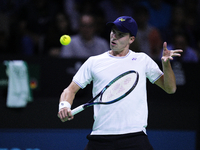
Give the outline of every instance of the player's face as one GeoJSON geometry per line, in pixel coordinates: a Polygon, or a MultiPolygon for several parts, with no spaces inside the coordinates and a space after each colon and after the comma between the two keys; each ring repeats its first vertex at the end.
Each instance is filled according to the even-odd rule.
{"type": "Polygon", "coordinates": [[[111,50],[118,52],[121,52],[125,50],[129,50],[129,48],[130,44],[134,41],[134,37],[132,36],[131,38],[129,33],[125,33],[118,30],[116,26],[113,26],[111,30],[110,37],[110,46],[111,50]]]}

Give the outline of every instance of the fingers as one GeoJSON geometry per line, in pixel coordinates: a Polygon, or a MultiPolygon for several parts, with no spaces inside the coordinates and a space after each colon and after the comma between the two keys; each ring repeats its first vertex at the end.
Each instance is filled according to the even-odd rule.
{"type": "Polygon", "coordinates": [[[180,53],[184,51],[180,49],[176,49],[178,50],[173,50],[175,54],[176,53],[180,53]]]}
{"type": "Polygon", "coordinates": [[[163,60],[165,63],[167,60],[167,58],[166,57],[162,57],[161,60],[163,60]]]}
{"type": "Polygon", "coordinates": [[[164,42],[163,44],[163,48],[164,50],[167,49],[167,42],[164,42]]]}
{"type": "Polygon", "coordinates": [[[183,52],[183,50],[181,49],[177,49],[172,51],[176,52],[183,52]]]}
{"type": "Polygon", "coordinates": [[[172,55],[171,53],[171,55],[172,57],[177,56],[179,56],[180,58],[181,54],[180,53],[184,51],[180,49],[176,50],[171,50],[172,55]]]}
{"type": "Polygon", "coordinates": [[[163,56],[161,59],[162,60],[165,62],[167,62],[169,60],[173,60],[173,57],[170,56],[168,57],[163,56]]]}
{"type": "Polygon", "coordinates": [[[178,57],[176,56],[180,57],[182,55],[180,53],[184,51],[180,49],[172,50],[168,50],[167,47],[167,42],[164,42],[163,45],[163,55],[161,59],[165,62],[167,62],[169,60],[173,60],[173,57],[178,57]]]}
{"type": "Polygon", "coordinates": [[[71,113],[71,109],[70,109],[66,107],[62,109],[58,112],[58,116],[61,120],[63,122],[70,120],[72,120],[74,118],[72,114],[71,113]]]}
{"type": "MultiPolygon", "coordinates": [[[[174,53],[180,53],[184,51],[181,49],[177,49],[175,50],[169,50],[174,53]]],[[[164,42],[163,45],[163,50],[167,50],[167,42],[164,42]]]]}

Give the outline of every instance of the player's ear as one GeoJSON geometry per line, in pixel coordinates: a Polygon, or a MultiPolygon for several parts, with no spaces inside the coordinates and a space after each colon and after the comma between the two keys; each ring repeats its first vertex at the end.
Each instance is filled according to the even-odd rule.
{"type": "Polygon", "coordinates": [[[134,42],[135,38],[134,36],[131,36],[129,40],[129,42],[130,44],[134,42]]]}

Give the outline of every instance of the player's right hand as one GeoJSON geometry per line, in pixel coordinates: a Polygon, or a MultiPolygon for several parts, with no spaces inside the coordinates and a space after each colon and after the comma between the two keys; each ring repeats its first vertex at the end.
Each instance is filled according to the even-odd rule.
{"type": "Polygon", "coordinates": [[[66,107],[62,108],[58,113],[58,116],[62,122],[69,121],[67,120],[72,120],[74,118],[71,112],[71,109],[66,107]]]}

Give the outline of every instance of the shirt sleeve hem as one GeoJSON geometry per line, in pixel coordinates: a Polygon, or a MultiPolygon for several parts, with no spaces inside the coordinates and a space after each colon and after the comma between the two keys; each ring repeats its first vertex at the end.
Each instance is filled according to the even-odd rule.
{"type": "Polygon", "coordinates": [[[161,73],[157,78],[152,81],[153,85],[164,73],[161,73]]]}

